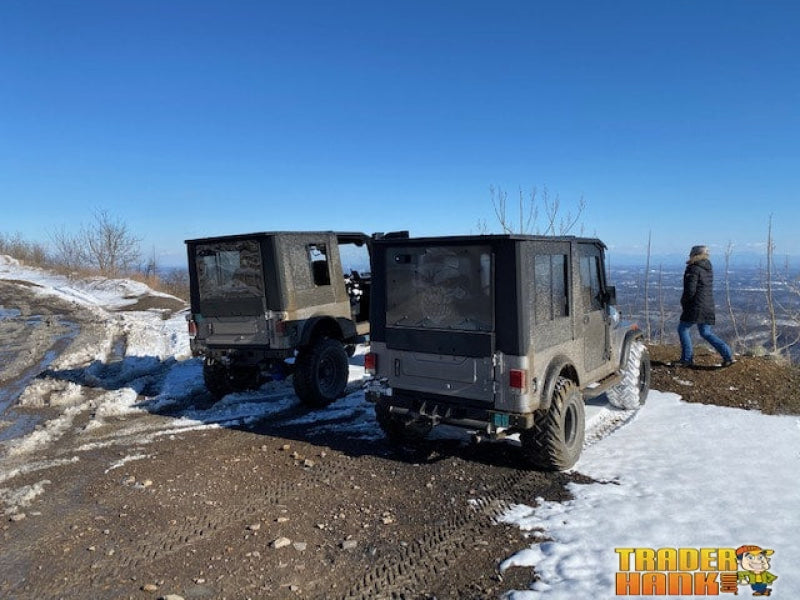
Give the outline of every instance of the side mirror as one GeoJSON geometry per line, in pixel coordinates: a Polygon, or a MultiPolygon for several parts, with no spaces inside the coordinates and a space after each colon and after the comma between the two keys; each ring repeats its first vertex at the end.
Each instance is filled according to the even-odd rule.
{"type": "Polygon", "coordinates": [[[611,306],[615,306],[617,302],[616,297],[616,290],[615,286],[607,286],[605,292],[605,304],[611,306]]]}

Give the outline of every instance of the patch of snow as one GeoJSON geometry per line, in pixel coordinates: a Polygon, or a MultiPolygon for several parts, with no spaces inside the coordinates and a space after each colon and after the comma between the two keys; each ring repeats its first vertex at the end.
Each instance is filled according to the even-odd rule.
{"type": "Polygon", "coordinates": [[[105,474],[107,474],[111,471],[119,468],[131,462],[151,458],[152,455],[146,454],[136,454],[127,456],[109,466],[105,471],[105,474]]]}
{"type": "Polygon", "coordinates": [[[81,459],[77,457],[73,457],[68,459],[60,459],[28,462],[12,469],[6,471],[0,472],[0,483],[4,482],[19,476],[39,471],[46,470],[60,466],[77,462],[81,459]]]}
{"type": "Polygon", "coordinates": [[[28,507],[35,498],[44,493],[44,486],[52,482],[46,479],[36,483],[15,489],[4,488],[0,489],[0,501],[7,506],[4,512],[5,516],[18,512],[18,509],[28,507]]]}
{"type": "Polygon", "coordinates": [[[18,399],[18,405],[31,407],[52,406],[74,406],[82,403],[84,390],[81,386],[72,382],[54,379],[36,379],[27,386],[18,399]]]}
{"type": "Polygon", "coordinates": [[[40,428],[21,438],[3,443],[7,449],[7,456],[34,455],[43,447],[50,445],[69,431],[76,416],[88,409],[88,404],[84,403],[78,406],[67,407],[58,418],[49,420],[40,428]]]}
{"type": "Polygon", "coordinates": [[[796,476],[800,471],[800,437],[797,417],[765,415],[751,411],[683,402],[676,394],[654,392],[632,422],[586,450],[574,469],[601,482],[588,485],[569,484],[575,499],[560,503],[533,499],[532,505],[516,505],[499,519],[552,539],[515,554],[500,565],[502,570],[521,565],[533,567],[540,578],[531,589],[508,594],[514,600],[592,598],[615,599],[615,575],[619,566],[615,548],[716,548],[755,544],[775,550],[771,570],[780,576],[773,586],[782,597],[795,597],[800,591],[800,574],[793,568],[800,560],[800,547],[796,542],[796,532],[800,530],[800,494],[796,476]]]}
{"type": "Polygon", "coordinates": [[[18,267],[20,264],[18,260],[8,255],[4,255],[0,254],[0,266],[11,266],[18,267]]]}

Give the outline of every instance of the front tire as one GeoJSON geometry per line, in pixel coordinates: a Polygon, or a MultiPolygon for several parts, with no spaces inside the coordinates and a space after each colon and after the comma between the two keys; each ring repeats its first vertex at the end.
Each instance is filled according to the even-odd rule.
{"type": "Polygon", "coordinates": [[[545,470],[564,470],[573,466],[577,461],[581,453],[585,434],[585,408],[582,394],[576,384],[567,378],[558,377],[550,406],[547,411],[537,411],[533,427],[522,432],[520,438],[524,455],[535,467],[545,470]]]}
{"type": "Polygon", "coordinates": [[[297,395],[303,403],[311,407],[320,408],[326,406],[343,395],[347,384],[349,373],[349,366],[347,354],[343,346],[337,339],[325,338],[316,342],[312,347],[301,350],[296,360],[294,378],[294,388],[297,395]]]}
{"type": "Polygon", "coordinates": [[[611,405],[624,410],[632,410],[640,408],[645,402],[650,389],[651,373],[651,367],[649,353],[645,345],[639,341],[634,341],[630,346],[628,359],[623,370],[623,380],[616,386],[608,390],[606,394],[611,405]]]}

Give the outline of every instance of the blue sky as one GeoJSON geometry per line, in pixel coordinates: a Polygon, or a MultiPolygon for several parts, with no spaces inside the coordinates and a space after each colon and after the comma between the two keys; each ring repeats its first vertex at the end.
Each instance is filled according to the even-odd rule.
{"type": "Polygon", "coordinates": [[[183,239],[211,235],[282,229],[408,230],[419,235],[476,233],[482,219],[496,232],[489,187],[504,188],[512,198],[535,187],[559,196],[566,211],[584,197],[583,232],[603,238],[618,257],[642,257],[651,230],[654,253],[684,255],[692,244],[709,243],[720,255],[730,241],[738,252],[762,251],[771,214],[777,255],[800,255],[800,41],[800,4],[793,2],[690,1],[538,2],[529,1],[271,2],[4,0],[0,5],[0,231],[44,242],[56,228],[78,229],[99,208],[121,218],[142,239],[143,251],[170,265],[184,262],[183,239]]]}

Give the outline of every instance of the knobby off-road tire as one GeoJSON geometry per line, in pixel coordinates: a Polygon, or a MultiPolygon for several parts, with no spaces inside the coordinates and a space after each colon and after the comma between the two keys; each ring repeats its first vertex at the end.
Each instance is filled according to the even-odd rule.
{"type": "Polygon", "coordinates": [[[330,338],[323,338],[309,348],[301,350],[296,360],[293,385],[295,392],[302,402],[308,406],[318,408],[326,406],[343,395],[347,384],[349,372],[349,366],[347,354],[342,344],[338,340],[330,338]]]}
{"type": "Polygon", "coordinates": [[[388,441],[393,445],[403,447],[418,448],[433,428],[430,423],[410,420],[408,418],[392,414],[388,403],[383,400],[378,400],[375,405],[376,415],[376,420],[383,431],[388,441]]]}
{"type": "Polygon", "coordinates": [[[645,345],[639,341],[634,341],[630,346],[628,359],[623,371],[623,380],[617,385],[607,391],[608,400],[611,405],[624,410],[635,410],[644,404],[650,389],[651,369],[649,354],[645,345]]]}
{"type": "Polygon", "coordinates": [[[547,411],[537,411],[532,429],[522,431],[520,438],[524,455],[535,467],[545,470],[564,470],[573,466],[581,454],[585,433],[585,408],[582,394],[576,384],[567,378],[558,377],[550,407],[547,411]]]}

